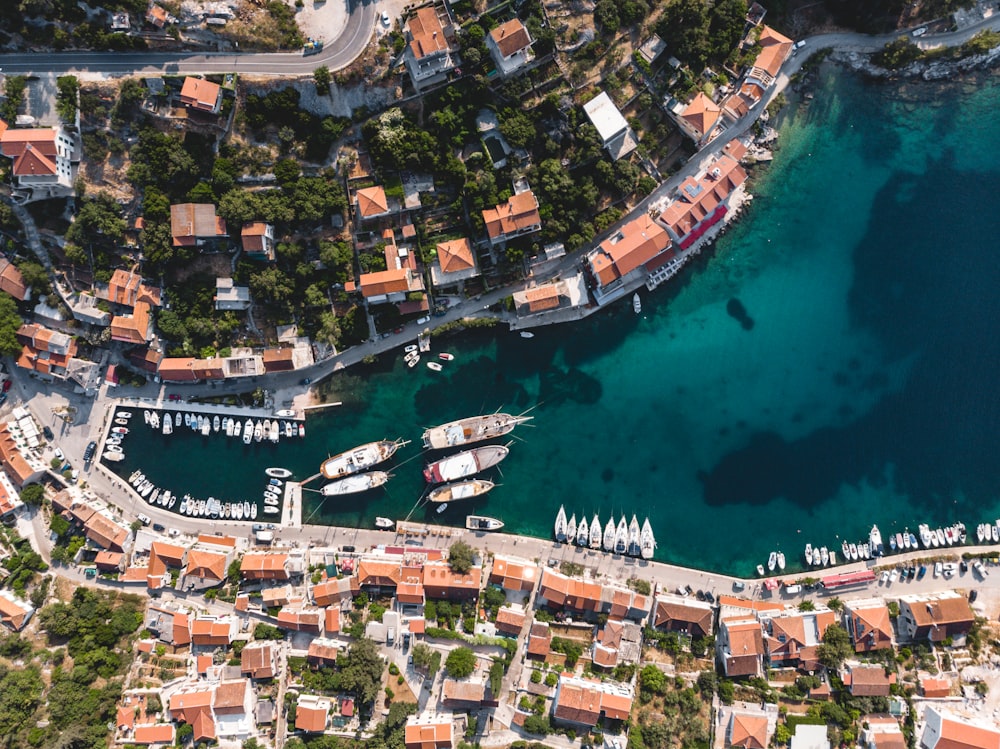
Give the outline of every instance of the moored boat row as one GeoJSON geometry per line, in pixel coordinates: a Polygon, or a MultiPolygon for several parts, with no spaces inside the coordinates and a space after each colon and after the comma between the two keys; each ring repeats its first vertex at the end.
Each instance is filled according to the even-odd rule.
{"type": "MultiPolygon", "coordinates": [[[[224,433],[227,437],[243,439],[244,444],[266,441],[276,444],[281,438],[289,439],[294,437],[305,438],[305,423],[293,421],[296,412],[288,410],[279,411],[276,415],[284,418],[244,419],[227,416],[201,414],[177,411],[160,411],[145,409],[143,415],[145,423],[155,430],[160,430],[165,435],[169,435],[182,425],[204,436],[214,433],[224,433]]],[[[114,423],[119,428],[127,427],[129,417],[124,417],[125,411],[119,411],[115,414],[114,423]]]]}
{"type": "Polygon", "coordinates": [[[616,525],[612,516],[602,528],[599,516],[596,512],[589,522],[584,514],[578,523],[575,513],[567,520],[564,506],[561,506],[556,518],[554,528],[555,537],[557,541],[609,552],[648,559],[653,556],[656,546],[655,538],[648,516],[640,526],[637,517],[633,515],[630,523],[623,515],[616,525]]]}

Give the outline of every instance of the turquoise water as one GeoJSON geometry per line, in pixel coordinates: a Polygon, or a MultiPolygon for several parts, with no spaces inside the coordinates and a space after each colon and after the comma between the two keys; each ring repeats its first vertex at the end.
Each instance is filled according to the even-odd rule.
{"type": "MultiPolygon", "coordinates": [[[[822,75],[813,100],[787,113],[775,162],[754,174],[752,206],[737,226],[672,282],[643,297],[643,313],[635,317],[628,302],[579,323],[545,329],[528,341],[506,331],[470,334],[434,341],[457,356],[441,373],[405,368],[400,354],[339,374],[327,386],[326,398],[345,405],[308,420],[306,440],[264,447],[218,437],[130,435],[124,474],[138,466],[165,487],[224,499],[260,496],[267,465],[286,465],[300,478],[314,474],[325,456],[373,439],[404,437],[415,441],[399,451],[387,491],[326,502],[307,494],[304,513],[311,522],[370,526],[375,515],[406,516],[423,489],[419,437],[424,426],[500,408],[516,413],[531,410],[534,420],[518,430],[494,492],[475,504],[456,505],[435,519],[460,525],[470,510],[502,518],[510,531],[548,537],[560,503],[570,512],[649,515],[658,539],[658,560],[746,574],[775,547],[797,561],[806,542],[839,548],[839,537],[861,538],[875,521],[884,530],[961,520],[971,525],[1000,515],[1000,465],[992,453],[1000,421],[998,406],[1000,311],[996,194],[1000,196],[999,87],[993,78],[936,85],[874,85],[832,68],[822,75]]],[[[423,508],[413,518],[432,518],[423,508]]]]}

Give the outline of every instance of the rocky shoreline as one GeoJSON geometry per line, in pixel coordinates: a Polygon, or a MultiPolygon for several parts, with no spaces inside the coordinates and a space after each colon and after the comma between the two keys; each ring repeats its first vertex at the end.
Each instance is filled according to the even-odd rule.
{"type": "Polygon", "coordinates": [[[952,60],[917,60],[897,70],[892,70],[876,65],[872,60],[872,54],[853,51],[834,51],[827,58],[831,61],[844,65],[850,69],[872,78],[885,80],[906,78],[908,79],[919,78],[925,81],[936,81],[950,78],[957,74],[964,74],[977,71],[991,70],[1000,63],[1000,45],[986,53],[952,60]]]}

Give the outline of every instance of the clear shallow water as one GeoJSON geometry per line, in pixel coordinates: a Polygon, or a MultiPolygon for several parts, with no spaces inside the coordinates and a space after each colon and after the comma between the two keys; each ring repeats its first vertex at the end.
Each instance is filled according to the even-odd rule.
{"type": "Polygon", "coordinates": [[[782,548],[794,565],[807,541],[839,548],[839,537],[861,538],[875,521],[885,532],[924,522],[979,522],[1000,515],[1000,467],[993,447],[1000,423],[997,388],[1000,377],[1000,262],[998,258],[1000,170],[998,107],[1000,88],[995,80],[900,86],[868,83],[835,69],[824,73],[813,101],[791,112],[781,128],[781,147],[771,168],[755,173],[753,207],[708,255],[644,300],[641,317],[628,304],[576,324],[544,329],[529,341],[504,331],[435,340],[435,351],[450,349],[458,358],[439,373],[404,367],[400,354],[334,377],[327,397],[345,405],[308,420],[306,440],[260,447],[221,437],[130,435],[120,473],[139,467],[163,487],[226,499],[260,496],[267,465],[287,465],[300,478],[315,474],[323,457],[369,440],[402,436],[415,441],[399,451],[387,491],[323,502],[307,492],[304,515],[312,522],[369,526],[376,515],[406,516],[423,488],[419,439],[423,427],[500,407],[516,413],[532,409],[533,422],[519,428],[495,490],[483,501],[453,507],[435,520],[460,524],[470,510],[501,517],[510,531],[548,537],[560,503],[570,512],[648,515],[658,536],[658,560],[746,574],[774,548],[782,548]]]}

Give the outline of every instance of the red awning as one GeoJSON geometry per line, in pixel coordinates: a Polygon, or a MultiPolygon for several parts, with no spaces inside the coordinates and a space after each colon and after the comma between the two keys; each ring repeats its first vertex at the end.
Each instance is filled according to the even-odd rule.
{"type": "Polygon", "coordinates": [[[854,572],[837,574],[825,577],[821,580],[823,586],[828,589],[838,587],[857,584],[867,583],[875,580],[876,576],[873,570],[865,570],[854,572]]]}
{"type": "Polygon", "coordinates": [[[717,223],[727,213],[728,207],[724,204],[719,206],[689,234],[686,238],[681,241],[680,245],[682,249],[686,250],[699,239],[703,236],[706,231],[717,223]]]}

